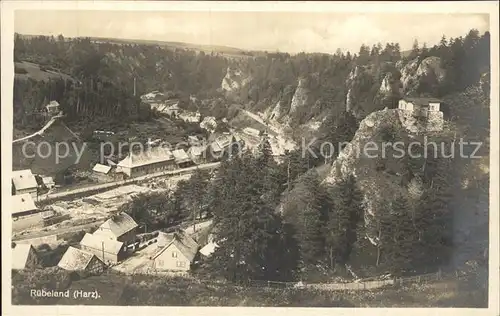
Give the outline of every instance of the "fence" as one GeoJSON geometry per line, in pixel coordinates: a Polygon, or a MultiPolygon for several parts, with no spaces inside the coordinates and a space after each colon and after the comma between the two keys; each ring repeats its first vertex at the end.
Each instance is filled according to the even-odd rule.
{"type": "Polygon", "coordinates": [[[264,288],[277,288],[284,289],[288,288],[305,289],[312,289],[326,291],[352,291],[371,290],[388,286],[399,286],[420,283],[430,283],[438,281],[444,278],[462,279],[467,276],[456,273],[452,273],[444,275],[440,272],[426,274],[417,276],[405,277],[382,280],[376,280],[352,282],[340,283],[315,283],[287,282],[264,280],[244,280],[234,283],[223,282],[212,279],[199,279],[190,275],[186,272],[160,272],[150,268],[145,270],[138,270],[133,273],[125,273],[129,275],[146,275],[170,277],[181,277],[196,283],[214,284],[224,284],[236,286],[264,288]]]}

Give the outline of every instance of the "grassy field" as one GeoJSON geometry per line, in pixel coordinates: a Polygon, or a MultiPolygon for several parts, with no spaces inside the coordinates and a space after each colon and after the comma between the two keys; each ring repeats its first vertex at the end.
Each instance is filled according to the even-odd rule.
{"type": "Polygon", "coordinates": [[[15,79],[26,79],[30,78],[39,81],[46,81],[52,79],[57,79],[74,80],[71,76],[61,73],[59,70],[48,67],[46,67],[33,63],[25,61],[20,62],[15,62],[15,79]]]}
{"type": "Polygon", "coordinates": [[[331,292],[308,289],[288,289],[253,287],[241,287],[232,285],[200,282],[191,279],[150,276],[127,276],[114,273],[73,281],[69,285],[63,271],[57,278],[66,281],[57,283],[59,289],[69,289],[71,293],[76,290],[92,291],[97,290],[100,296],[96,299],[85,299],[63,298],[47,300],[41,299],[33,299],[26,293],[27,289],[42,286],[49,288],[50,284],[40,284],[36,283],[29,286],[25,283],[31,280],[49,280],[41,276],[28,276],[19,275],[13,279],[14,304],[47,304],[70,305],[76,304],[95,305],[148,306],[263,306],[286,307],[470,307],[483,308],[487,307],[487,298],[484,292],[465,281],[442,281],[430,284],[420,284],[401,287],[391,287],[368,291],[331,292]]]}

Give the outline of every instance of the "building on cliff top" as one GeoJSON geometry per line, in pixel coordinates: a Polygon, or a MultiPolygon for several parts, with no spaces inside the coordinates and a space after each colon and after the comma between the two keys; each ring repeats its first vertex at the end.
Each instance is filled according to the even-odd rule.
{"type": "Polygon", "coordinates": [[[436,111],[436,112],[440,111],[441,100],[434,98],[429,98],[421,97],[417,98],[411,97],[406,97],[398,101],[398,108],[403,110],[407,110],[411,111],[418,112],[423,115],[430,111],[436,111]]]}

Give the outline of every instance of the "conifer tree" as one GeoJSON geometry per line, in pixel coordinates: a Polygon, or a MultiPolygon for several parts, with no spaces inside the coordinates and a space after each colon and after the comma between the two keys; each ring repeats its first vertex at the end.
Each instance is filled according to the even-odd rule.
{"type": "Polygon", "coordinates": [[[335,199],[334,206],[328,214],[328,220],[326,234],[326,243],[330,266],[333,268],[336,264],[345,265],[349,258],[353,245],[356,241],[357,236],[356,229],[359,222],[363,219],[364,213],[362,198],[362,194],[357,187],[355,177],[350,174],[347,178],[342,180],[337,186],[334,193],[335,199]]]}

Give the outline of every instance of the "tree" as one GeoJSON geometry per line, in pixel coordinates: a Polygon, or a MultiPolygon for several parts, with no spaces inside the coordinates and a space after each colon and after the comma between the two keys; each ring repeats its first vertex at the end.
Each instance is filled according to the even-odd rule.
{"type": "Polygon", "coordinates": [[[285,279],[293,276],[296,263],[293,258],[293,251],[290,251],[288,243],[293,240],[292,236],[287,236],[289,229],[284,226],[279,215],[261,197],[263,183],[256,176],[255,163],[251,156],[246,155],[238,156],[228,161],[223,162],[218,171],[214,183],[217,187],[217,200],[213,204],[214,209],[215,241],[219,246],[207,262],[206,266],[209,271],[232,281],[243,281],[251,279],[285,279]]]}
{"type": "Polygon", "coordinates": [[[353,246],[357,238],[356,230],[358,223],[362,220],[364,215],[363,198],[362,194],[357,187],[355,177],[350,175],[345,179],[341,180],[335,188],[331,189],[335,200],[334,205],[328,214],[328,219],[326,232],[326,244],[328,252],[330,267],[334,268],[336,264],[345,265],[348,261],[353,246]]]}
{"type": "Polygon", "coordinates": [[[298,244],[303,267],[313,265],[321,261],[324,257],[324,251],[325,243],[323,234],[325,221],[329,206],[328,196],[325,191],[321,186],[318,178],[318,174],[315,170],[311,170],[298,179],[292,191],[289,192],[283,204],[282,213],[285,221],[294,227],[298,244]]]}
{"type": "Polygon", "coordinates": [[[418,237],[416,236],[412,219],[407,200],[404,196],[398,195],[391,204],[391,208],[390,217],[383,218],[382,225],[383,234],[381,242],[384,252],[385,264],[389,271],[395,275],[400,275],[415,268],[415,262],[416,246],[418,242],[418,237]]]}
{"type": "Polygon", "coordinates": [[[195,224],[196,218],[202,216],[202,211],[208,202],[208,199],[206,187],[209,185],[210,179],[210,175],[208,171],[199,169],[196,169],[188,180],[180,181],[177,186],[177,192],[181,197],[183,205],[189,210],[190,210],[192,219],[193,220],[194,230],[196,230],[196,226],[195,224]]]}

